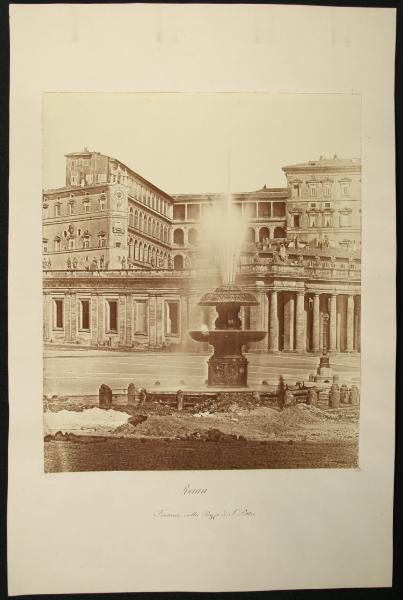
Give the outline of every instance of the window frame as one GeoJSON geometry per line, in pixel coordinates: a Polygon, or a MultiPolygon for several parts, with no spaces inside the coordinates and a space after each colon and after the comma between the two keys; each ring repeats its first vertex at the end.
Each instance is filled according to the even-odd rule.
{"type": "Polygon", "coordinates": [[[64,297],[53,297],[53,330],[58,331],[64,331],[65,325],[65,316],[64,297]],[[61,325],[58,325],[58,303],[61,303],[61,325]]]}
{"type": "Polygon", "coordinates": [[[180,338],[181,334],[181,320],[180,299],[164,299],[164,338],[180,338]],[[169,306],[174,304],[177,308],[177,331],[173,332],[168,330],[168,326],[169,306]]]}
{"type": "Polygon", "coordinates": [[[119,317],[118,298],[106,298],[107,311],[105,311],[106,323],[105,329],[107,334],[117,334],[119,329],[119,317]],[[111,303],[114,303],[116,306],[116,329],[111,328],[111,315],[110,311],[111,303]]]}
{"type": "Polygon", "coordinates": [[[91,298],[89,297],[80,297],[79,300],[80,307],[79,314],[79,331],[88,332],[92,331],[91,330],[91,298]],[[83,303],[88,303],[88,327],[84,327],[83,320],[83,303]]]}
{"type": "Polygon", "coordinates": [[[133,330],[133,335],[137,335],[148,336],[149,326],[149,303],[148,298],[134,298],[133,301],[133,321],[132,321],[134,325],[133,330]],[[139,329],[138,306],[140,304],[144,305],[145,325],[144,329],[139,329]]]}

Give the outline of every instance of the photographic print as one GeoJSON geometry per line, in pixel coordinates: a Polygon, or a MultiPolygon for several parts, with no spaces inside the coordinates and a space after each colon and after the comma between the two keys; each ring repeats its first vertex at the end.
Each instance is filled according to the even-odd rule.
{"type": "Polygon", "coordinates": [[[358,466],[360,398],[361,275],[361,97],[356,94],[235,94],[47,93],[43,95],[43,164],[42,229],[44,469],[48,473],[70,471],[354,468],[358,466]]]}

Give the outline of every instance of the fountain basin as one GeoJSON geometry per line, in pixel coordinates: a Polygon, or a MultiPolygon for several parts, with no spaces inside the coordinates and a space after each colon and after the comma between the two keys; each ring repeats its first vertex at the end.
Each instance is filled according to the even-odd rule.
{"type": "Polygon", "coordinates": [[[199,342],[207,342],[214,347],[214,354],[219,355],[238,355],[242,353],[242,347],[248,343],[262,340],[266,336],[266,331],[252,330],[242,330],[216,329],[206,332],[200,331],[198,330],[189,332],[192,339],[199,342]]]}
{"type": "Polygon", "coordinates": [[[202,342],[207,342],[214,347],[214,353],[208,361],[208,386],[213,388],[214,386],[231,388],[236,387],[247,387],[247,371],[248,361],[242,353],[242,347],[249,342],[258,341],[264,338],[266,334],[266,331],[250,330],[233,330],[227,329],[219,330],[216,329],[209,332],[195,331],[190,331],[189,334],[195,341],[202,342]]]}

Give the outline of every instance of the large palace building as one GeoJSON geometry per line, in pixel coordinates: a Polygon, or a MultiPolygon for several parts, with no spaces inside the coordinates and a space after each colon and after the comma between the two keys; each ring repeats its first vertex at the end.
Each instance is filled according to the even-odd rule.
{"type": "MultiPolygon", "coordinates": [[[[43,191],[43,247],[44,343],[120,347],[124,349],[201,351],[209,348],[191,340],[187,331],[203,326],[214,327],[215,309],[197,306],[201,296],[220,282],[217,266],[207,255],[202,226],[205,215],[225,197],[221,194],[169,195],[116,159],[86,150],[66,156],[66,186],[43,191]]],[[[260,189],[231,195],[234,207],[249,221],[238,268],[237,283],[253,293],[259,301],[258,307],[243,308],[242,324],[245,329],[266,329],[266,339],[249,345],[249,351],[273,351],[318,352],[325,347],[331,351],[360,351],[360,299],[361,163],[355,159],[340,159],[336,156],[284,167],[288,187],[260,189]]]]}

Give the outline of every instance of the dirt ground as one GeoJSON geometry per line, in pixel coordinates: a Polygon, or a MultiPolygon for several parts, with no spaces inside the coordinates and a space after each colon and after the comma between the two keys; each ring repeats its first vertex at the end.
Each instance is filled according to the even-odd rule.
{"type": "MultiPolygon", "coordinates": [[[[205,437],[210,430],[217,430],[225,435],[241,436],[251,441],[299,441],[303,442],[346,441],[358,440],[359,426],[359,407],[347,406],[339,409],[331,410],[300,404],[286,408],[281,411],[276,407],[262,406],[244,408],[238,405],[229,406],[225,412],[214,412],[202,411],[194,413],[174,410],[168,407],[146,405],[130,408],[126,406],[117,406],[105,412],[105,418],[110,411],[127,412],[127,421],[122,413],[124,423],[116,427],[112,423],[113,419],[107,418],[97,424],[92,423],[90,427],[76,425],[73,429],[64,423],[59,430],[66,431],[74,431],[82,435],[98,435],[116,438],[186,439],[190,436],[205,437]],[[129,419],[139,415],[146,416],[146,420],[139,423],[128,423],[129,419]]],[[[67,410],[87,413],[92,410],[88,405],[75,401],[55,399],[46,403],[44,424],[46,433],[54,434],[58,428],[56,415],[52,415],[52,428],[48,430],[46,416],[47,412],[65,414],[67,410]]]]}

